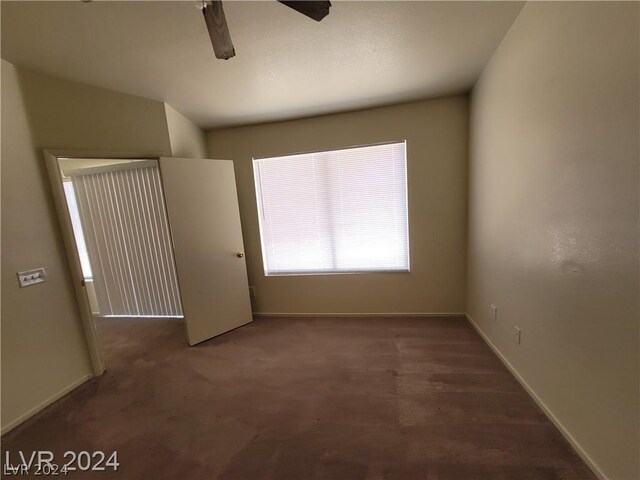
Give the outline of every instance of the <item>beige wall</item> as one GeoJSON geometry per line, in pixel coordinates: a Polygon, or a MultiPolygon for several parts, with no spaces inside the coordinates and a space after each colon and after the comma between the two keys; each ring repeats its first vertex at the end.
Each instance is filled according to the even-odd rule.
{"type": "Polygon", "coordinates": [[[1,112],[2,122],[1,222],[2,260],[1,352],[2,376],[2,428],[4,432],[59,394],[92,374],[64,250],[52,200],[41,149],[50,148],[138,152],[170,152],[164,104],[27,72],[2,60],[1,112]],[[41,266],[45,267],[49,277],[45,284],[19,289],[15,272],[41,266]]]}
{"type": "Polygon", "coordinates": [[[173,157],[180,158],[207,158],[206,139],[204,131],[188,118],[168,104],[164,103],[168,129],[171,146],[171,152],[173,157]]]}
{"type": "Polygon", "coordinates": [[[269,313],[452,313],[465,311],[466,200],[468,99],[465,95],[383,108],[277,123],[217,130],[208,133],[208,153],[211,158],[234,160],[250,285],[256,286],[254,312],[269,313]],[[251,158],[329,148],[407,139],[408,162],[411,274],[390,273],[351,275],[292,276],[265,277],[263,271],[251,158]]]}
{"type": "Polygon", "coordinates": [[[610,479],[638,479],[639,394],[639,250],[639,3],[533,2],[526,5],[473,90],[471,112],[468,272],[468,313],[595,466],[610,479]],[[489,320],[490,303],[498,306],[497,322],[489,320]],[[522,329],[522,345],[516,345],[514,331],[516,325],[522,329]]]}

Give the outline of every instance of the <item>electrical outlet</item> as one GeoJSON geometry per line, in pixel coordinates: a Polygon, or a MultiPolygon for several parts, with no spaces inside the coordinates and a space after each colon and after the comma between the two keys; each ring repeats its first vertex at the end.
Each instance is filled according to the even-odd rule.
{"type": "Polygon", "coordinates": [[[516,325],[515,330],[515,338],[516,344],[520,345],[521,343],[521,331],[516,325]]]}
{"type": "Polygon", "coordinates": [[[251,298],[255,298],[256,296],[255,286],[249,286],[249,290],[250,296],[251,298]]]}
{"type": "Polygon", "coordinates": [[[497,308],[495,305],[491,304],[490,305],[490,317],[493,322],[496,322],[497,320],[497,308]]]}
{"type": "Polygon", "coordinates": [[[17,276],[19,281],[20,288],[22,288],[34,285],[45,282],[47,277],[46,272],[44,268],[39,268],[21,272],[17,272],[17,276]]]}

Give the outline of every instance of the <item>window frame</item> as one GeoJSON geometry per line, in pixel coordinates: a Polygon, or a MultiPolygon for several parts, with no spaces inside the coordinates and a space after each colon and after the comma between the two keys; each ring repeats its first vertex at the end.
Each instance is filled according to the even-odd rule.
{"type": "Polygon", "coordinates": [[[380,142],[368,144],[351,145],[351,146],[326,149],[320,149],[269,156],[252,157],[252,164],[258,228],[260,239],[260,253],[262,257],[263,273],[265,277],[310,276],[343,275],[390,274],[406,274],[411,273],[411,235],[408,173],[409,169],[407,140],[401,140],[380,142]],[[326,153],[360,148],[389,145],[404,144],[405,178],[406,226],[406,244],[407,268],[387,269],[319,271],[315,270],[305,271],[278,272],[272,273],[268,271],[264,240],[263,227],[261,217],[263,207],[261,195],[261,184],[256,166],[258,161],[292,156],[307,155],[318,153],[326,153]]]}

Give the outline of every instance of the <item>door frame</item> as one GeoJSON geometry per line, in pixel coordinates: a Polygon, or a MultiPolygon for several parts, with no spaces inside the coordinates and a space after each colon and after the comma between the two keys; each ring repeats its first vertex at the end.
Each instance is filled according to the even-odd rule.
{"type": "Polygon", "coordinates": [[[58,159],[62,158],[79,159],[85,158],[98,159],[157,159],[167,155],[163,152],[136,153],[80,150],[43,149],[43,156],[49,178],[52,194],[67,258],[68,266],[79,310],[81,322],[88,352],[94,376],[101,376],[105,370],[105,365],[99,345],[93,316],[84,282],[78,250],[68,209],[58,159]]]}

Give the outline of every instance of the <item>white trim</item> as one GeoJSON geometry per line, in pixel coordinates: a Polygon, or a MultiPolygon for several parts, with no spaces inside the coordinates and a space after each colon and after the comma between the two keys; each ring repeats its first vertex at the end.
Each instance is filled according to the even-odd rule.
{"type": "Polygon", "coordinates": [[[593,459],[587,453],[562,423],[520,374],[475,322],[468,313],[464,315],[471,325],[502,362],[549,419],[556,427],[572,447],[597,477],[601,480],[608,480],[608,478],[593,459]]]}
{"type": "Polygon", "coordinates": [[[105,368],[98,341],[90,303],[87,294],[77,246],[69,211],[67,207],[62,177],[58,162],[58,157],[63,156],[44,149],[43,155],[50,182],[51,190],[62,235],[76,299],[79,308],[82,325],[94,375],[99,376],[104,372],[105,368]]]}
{"type": "Polygon", "coordinates": [[[265,277],[309,276],[345,275],[355,275],[378,274],[399,274],[410,273],[410,266],[405,269],[382,269],[360,270],[338,270],[316,271],[292,271],[266,272],[264,273],[265,277]]]}
{"type": "Polygon", "coordinates": [[[466,313],[452,313],[410,312],[386,313],[380,313],[376,312],[366,313],[361,312],[353,313],[291,313],[287,312],[283,313],[267,312],[253,312],[253,316],[274,317],[465,317],[466,313]]]}
{"type": "Polygon", "coordinates": [[[0,435],[4,435],[37,414],[81,385],[95,376],[91,374],[87,374],[82,377],[45,400],[36,406],[9,423],[3,427],[0,432],[0,435]]]}

